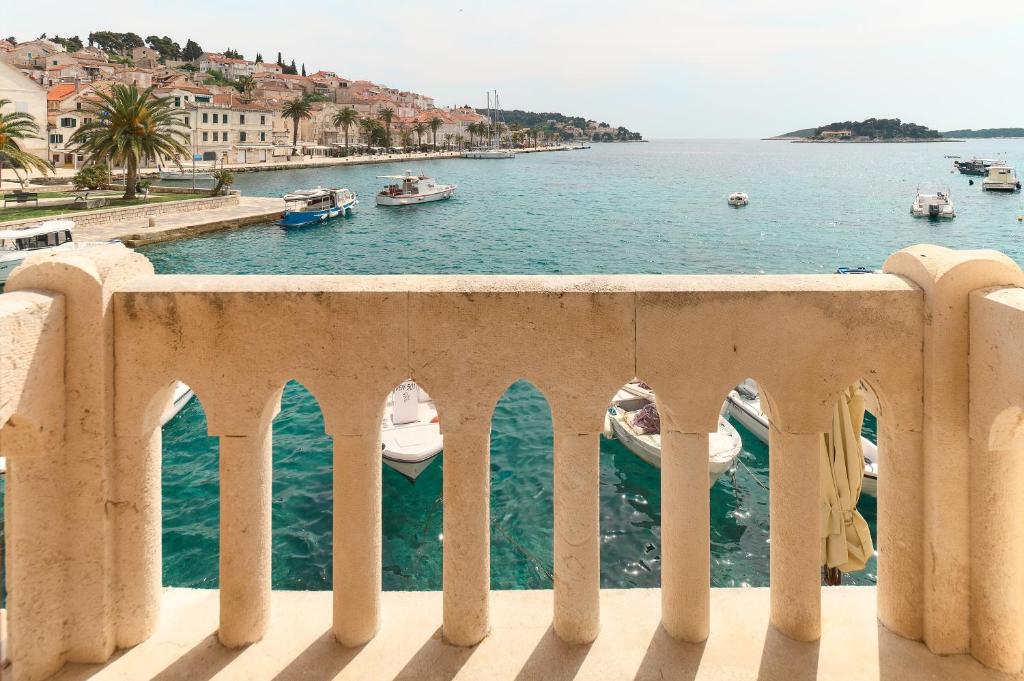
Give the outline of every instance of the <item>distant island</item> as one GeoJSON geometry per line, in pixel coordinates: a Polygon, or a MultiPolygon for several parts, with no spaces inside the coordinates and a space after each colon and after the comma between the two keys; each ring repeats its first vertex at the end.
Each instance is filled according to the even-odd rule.
{"type": "Polygon", "coordinates": [[[952,138],[1011,138],[1024,137],[1024,128],[990,128],[974,130],[970,129],[965,129],[946,131],[941,133],[943,137],[952,138]]]}
{"type": "Polygon", "coordinates": [[[814,128],[801,129],[766,139],[800,142],[841,143],[916,142],[944,142],[957,141],[948,138],[938,131],[915,123],[904,123],[899,118],[889,119],[870,118],[863,121],[850,121],[836,122],[814,128]]]}

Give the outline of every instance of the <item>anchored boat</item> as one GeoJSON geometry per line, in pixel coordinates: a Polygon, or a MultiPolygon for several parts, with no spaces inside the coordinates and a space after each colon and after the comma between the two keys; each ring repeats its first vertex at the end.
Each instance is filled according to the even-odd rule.
{"type": "Polygon", "coordinates": [[[278,224],[285,227],[301,227],[319,223],[331,218],[351,215],[358,201],[356,196],[351,190],[344,188],[327,189],[319,188],[308,190],[297,190],[285,195],[286,209],[283,217],[278,224]]]}
{"type": "Polygon", "coordinates": [[[956,215],[949,191],[938,191],[933,194],[924,193],[919,190],[913,203],[911,209],[911,214],[917,217],[944,218],[954,218],[956,215]]]}
{"type": "Polygon", "coordinates": [[[981,176],[985,175],[990,166],[1002,163],[1000,159],[985,159],[976,157],[971,159],[962,161],[954,161],[954,167],[962,174],[981,176]]]}
{"type": "Polygon", "coordinates": [[[22,263],[25,258],[34,254],[87,248],[105,244],[110,242],[77,242],[73,240],[74,221],[65,219],[42,221],[38,226],[22,229],[6,230],[0,231],[0,285],[5,283],[12,270],[22,263]]]}
{"type": "MultiPolygon", "coordinates": [[[[613,399],[606,418],[605,434],[618,440],[634,454],[649,464],[661,469],[661,447],[660,420],[653,391],[640,381],[634,380],[619,390],[613,399]]],[[[742,448],[742,440],[735,428],[720,416],[716,432],[709,434],[709,452],[708,465],[709,487],[713,485],[721,475],[732,467],[742,448]]]]}
{"type": "Polygon", "coordinates": [[[740,207],[748,205],[749,201],[749,198],[747,194],[742,192],[733,192],[728,198],[728,205],[735,207],[740,207]]]}
{"type": "Polygon", "coordinates": [[[413,481],[428,466],[441,451],[443,442],[436,409],[430,396],[413,381],[407,380],[394,389],[387,399],[381,424],[382,457],[385,464],[413,481]]]}
{"type": "MultiPolygon", "coordinates": [[[[729,416],[741,424],[763,443],[768,444],[769,436],[769,420],[762,410],[758,384],[749,379],[729,392],[727,399],[727,409],[729,416]]],[[[864,463],[864,476],[862,486],[862,493],[877,497],[878,458],[877,445],[861,435],[864,463]]]]}
{"type": "Polygon", "coordinates": [[[385,186],[376,196],[376,204],[383,206],[396,206],[411,205],[442,200],[450,198],[454,195],[457,185],[437,184],[434,179],[424,175],[413,175],[410,171],[406,171],[404,175],[392,175],[378,176],[378,179],[390,180],[394,182],[385,186]]]}
{"type": "Polygon", "coordinates": [[[1021,182],[1017,177],[1014,170],[1011,166],[1003,164],[991,165],[987,170],[987,174],[982,183],[983,190],[990,191],[1014,192],[1021,189],[1021,182]]]}

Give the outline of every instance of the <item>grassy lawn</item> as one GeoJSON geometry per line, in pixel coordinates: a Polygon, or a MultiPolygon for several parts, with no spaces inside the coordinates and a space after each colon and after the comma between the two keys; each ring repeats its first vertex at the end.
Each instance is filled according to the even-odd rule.
{"type": "MultiPolygon", "coordinates": [[[[52,217],[58,215],[66,215],[73,218],[75,214],[80,214],[100,210],[174,201],[181,201],[207,197],[209,192],[196,195],[168,194],[151,194],[148,199],[137,198],[132,200],[125,200],[118,198],[109,199],[106,206],[90,209],[73,209],[70,205],[52,206],[18,206],[10,205],[5,208],[0,208],[0,222],[27,219],[52,217]]],[[[60,195],[69,196],[71,195],[55,192],[51,195],[56,196],[60,195]]]]}

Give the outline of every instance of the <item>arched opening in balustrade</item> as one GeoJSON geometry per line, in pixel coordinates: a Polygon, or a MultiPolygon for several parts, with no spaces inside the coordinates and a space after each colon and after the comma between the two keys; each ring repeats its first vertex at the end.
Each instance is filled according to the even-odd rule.
{"type": "Polygon", "coordinates": [[[385,591],[405,591],[440,590],[442,586],[443,498],[443,442],[442,425],[428,385],[410,380],[395,385],[381,401],[380,432],[382,504],[382,584],[385,591]]]}
{"type": "Polygon", "coordinates": [[[551,410],[545,395],[528,380],[518,380],[510,385],[495,405],[491,420],[490,451],[490,523],[491,589],[549,589],[553,585],[553,432],[551,410]]]}
{"type": "Polygon", "coordinates": [[[220,500],[219,495],[219,439],[209,434],[206,414],[198,396],[184,383],[176,382],[174,395],[163,413],[161,466],[162,582],[164,586],[196,588],[217,588],[219,582],[218,573],[220,500]]]}
{"type": "Polygon", "coordinates": [[[280,410],[272,423],[272,502],[271,515],[272,549],[271,580],[273,589],[290,590],[330,590],[332,581],[332,551],[333,447],[331,437],[325,433],[323,414],[318,400],[306,386],[295,379],[285,384],[282,393],[280,410]]]}

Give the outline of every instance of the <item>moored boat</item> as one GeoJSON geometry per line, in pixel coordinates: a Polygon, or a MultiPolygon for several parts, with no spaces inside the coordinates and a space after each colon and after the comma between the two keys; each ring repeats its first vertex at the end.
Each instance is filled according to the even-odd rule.
{"type": "Polygon", "coordinates": [[[986,174],[990,166],[1002,163],[1002,161],[997,159],[986,159],[976,157],[968,160],[958,161],[954,161],[954,167],[962,174],[982,176],[986,174]]]}
{"type": "MultiPolygon", "coordinates": [[[[767,417],[762,410],[758,384],[749,379],[729,392],[726,403],[728,415],[734,420],[739,423],[763,443],[768,444],[769,438],[769,423],[767,417]]],[[[864,460],[862,493],[877,497],[878,461],[877,445],[862,435],[861,440],[864,460]]]]}
{"type": "Polygon", "coordinates": [[[381,423],[382,462],[411,480],[415,480],[442,450],[443,439],[441,434],[437,412],[431,397],[413,381],[407,380],[397,386],[387,398],[381,423]]]}
{"type": "Polygon", "coordinates": [[[494,149],[486,149],[466,151],[461,154],[462,158],[473,159],[498,159],[515,158],[516,154],[512,149],[492,148],[494,149]]]}
{"type": "Polygon", "coordinates": [[[950,197],[949,191],[938,191],[932,194],[924,193],[919,190],[911,207],[911,214],[917,217],[944,218],[954,218],[956,215],[954,207],[950,197]]]}
{"type": "Polygon", "coordinates": [[[983,190],[988,191],[1014,192],[1021,189],[1021,183],[1016,175],[1013,167],[1005,164],[998,164],[988,167],[986,176],[982,182],[983,190]]]}
{"type": "Polygon", "coordinates": [[[165,425],[175,417],[194,396],[193,392],[189,386],[179,380],[175,386],[171,401],[165,409],[161,418],[161,426],[165,425]]]}
{"type": "Polygon", "coordinates": [[[388,184],[376,195],[376,204],[383,206],[398,206],[411,205],[442,200],[450,198],[454,195],[457,185],[437,184],[434,179],[424,175],[413,175],[409,170],[403,175],[392,175],[378,176],[378,179],[391,180],[395,183],[388,184]]]}
{"type": "Polygon", "coordinates": [[[740,207],[748,205],[749,201],[749,198],[747,194],[742,192],[733,192],[728,198],[728,205],[735,207],[740,207]]]}
{"type": "Polygon", "coordinates": [[[284,227],[302,227],[322,222],[329,219],[341,216],[350,216],[358,202],[356,195],[351,190],[344,188],[318,188],[309,190],[297,190],[285,195],[286,210],[278,224],[284,227]]]}
{"type": "MultiPolygon", "coordinates": [[[[650,388],[641,382],[634,380],[619,390],[613,399],[606,418],[606,434],[616,438],[631,452],[650,465],[661,468],[661,445],[660,420],[654,395],[650,388]]],[[[709,434],[708,472],[710,488],[723,473],[732,468],[742,449],[742,440],[735,428],[720,416],[716,432],[709,434]]]]}
{"type": "Polygon", "coordinates": [[[162,167],[158,167],[159,178],[164,181],[176,182],[195,181],[213,181],[213,171],[216,167],[204,165],[187,169],[184,166],[176,170],[162,167]]]}
{"type": "Polygon", "coordinates": [[[73,240],[74,221],[65,219],[43,221],[35,227],[0,231],[0,285],[5,283],[12,270],[22,263],[24,259],[31,255],[42,253],[80,249],[103,245],[110,242],[77,242],[73,240]]]}

